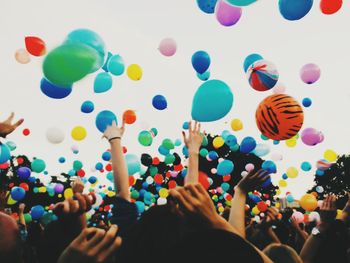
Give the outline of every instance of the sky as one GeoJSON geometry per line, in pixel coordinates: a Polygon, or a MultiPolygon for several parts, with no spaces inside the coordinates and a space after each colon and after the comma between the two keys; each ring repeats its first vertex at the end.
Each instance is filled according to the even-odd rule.
{"type": "Polygon", "coordinates": [[[95,128],[95,115],[102,110],[112,110],[120,120],[124,109],[134,109],[137,115],[137,122],[127,127],[124,143],[130,153],[141,155],[144,151],[154,155],[164,138],[181,139],[182,124],[191,118],[191,107],[193,96],[202,82],[197,77],[191,63],[191,55],[198,50],[206,50],[211,58],[211,79],[220,79],[229,85],[234,95],[234,106],[227,116],[213,123],[204,123],[203,127],[209,134],[219,134],[225,129],[230,130],[230,121],[236,117],[243,121],[244,129],[234,133],[239,141],[246,136],[254,136],[260,144],[260,133],[255,124],[255,113],[258,103],[273,92],[257,92],[250,87],[243,69],[243,62],[246,56],[252,53],[258,53],[276,65],[280,75],[280,82],[286,86],[286,93],[301,101],[305,97],[312,98],[313,106],[304,109],[305,119],[303,128],[313,127],[323,132],[325,136],[324,142],[314,147],[306,146],[299,140],[296,147],[290,148],[283,142],[275,146],[270,139],[271,154],[277,153],[282,154],[284,160],[277,162],[279,172],[271,177],[276,184],[289,166],[299,167],[303,161],[309,161],[313,166],[313,170],[307,173],[301,171],[297,179],[288,179],[288,187],[282,192],[289,191],[298,198],[312,186],[316,160],[322,158],[325,150],[332,149],[339,154],[349,153],[350,139],[350,127],[347,116],[349,112],[350,93],[347,76],[350,40],[348,28],[350,17],[349,2],[345,1],[341,10],[333,16],[323,15],[319,9],[319,0],[315,0],[313,8],[307,16],[298,21],[287,21],[279,14],[278,1],[263,0],[244,8],[241,20],[233,27],[224,27],[217,22],[215,16],[202,13],[194,0],[154,0],[150,1],[134,0],[123,1],[119,0],[89,0],[59,1],[37,0],[27,1],[13,0],[3,2],[0,11],[0,29],[1,37],[0,60],[1,84],[0,119],[4,119],[14,110],[18,118],[25,118],[25,123],[8,139],[18,144],[15,153],[45,159],[50,175],[71,170],[73,160],[81,160],[88,175],[102,176],[89,169],[101,160],[101,155],[108,147],[108,143],[101,139],[101,133],[95,128]],[[93,83],[95,73],[76,83],[70,96],[62,100],[52,100],[40,92],[43,58],[32,57],[30,64],[20,64],[14,59],[15,50],[24,47],[24,36],[38,36],[44,40],[49,51],[61,44],[69,32],[81,28],[92,29],[103,38],[109,51],[122,56],[127,64],[139,64],[143,70],[143,78],[137,82],[131,80],[125,75],[113,78],[113,88],[106,93],[94,94],[93,83]],[[321,79],[313,85],[304,85],[299,76],[300,67],[308,63],[316,63],[321,69],[321,79]],[[167,37],[175,38],[178,48],[174,57],[163,57],[158,50],[159,41],[167,37]],[[136,141],[139,131],[156,127],[159,133],[151,147],[145,148],[136,141]],[[65,133],[65,141],[55,146],[47,141],[45,134],[49,127],[60,127],[65,133]],[[71,129],[78,125],[84,126],[88,133],[86,139],[76,143],[70,136],[71,129]],[[165,95],[169,107],[163,111],[158,111],[152,107],[152,97],[158,94],[165,95]],[[81,114],[80,107],[85,99],[95,102],[95,111],[90,114],[81,114]],[[73,154],[69,147],[78,144],[80,150],[78,155],[73,154]],[[57,159],[63,155],[68,161],[64,164],[59,164],[57,159]],[[23,128],[30,128],[30,136],[22,136],[23,128]]]}

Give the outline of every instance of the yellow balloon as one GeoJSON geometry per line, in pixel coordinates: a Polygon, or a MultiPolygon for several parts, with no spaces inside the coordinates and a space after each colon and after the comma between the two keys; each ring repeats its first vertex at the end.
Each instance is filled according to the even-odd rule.
{"type": "Polygon", "coordinates": [[[77,126],[73,128],[71,132],[71,135],[74,140],[79,141],[83,140],[86,137],[87,133],[86,129],[84,127],[80,126],[77,126]]]}
{"type": "Polygon", "coordinates": [[[142,70],[140,66],[136,64],[132,64],[128,66],[127,70],[127,74],[130,79],[136,81],[140,80],[142,77],[142,70]]]}
{"type": "Polygon", "coordinates": [[[169,194],[168,190],[165,188],[161,188],[159,191],[159,196],[162,198],[167,198],[169,194]]]}
{"type": "Polygon", "coordinates": [[[74,197],[73,196],[73,192],[72,188],[67,188],[64,192],[64,198],[66,199],[74,197]]]}
{"type": "Polygon", "coordinates": [[[316,197],[314,195],[310,194],[305,194],[299,201],[300,206],[305,210],[308,211],[313,211],[318,207],[318,203],[316,197]]]}
{"type": "Polygon", "coordinates": [[[237,131],[242,130],[243,128],[243,124],[241,120],[239,119],[233,119],[231,122],[231,126],[232,130],[237,131]]]}
{"type": "Polygon", "coordinates": [[[291,148],[296,146],[297,142],[297,139],[294,137],[285,141],[286,145],[291,148]]]}
{"type": "Polygon", "coordinates": [[[257,215],[261,212],[260,211],[257,206],[254,206],[252,210],[252,211],[254,215],[257,215]]]}
{"type": "Polygon", "coordinates": [[[325,151],[324,155],[324,159],[325,159],[330,162],[335,162],[337,159],[337,153],[332,150],[329,149],[325,151]]]}
{"type": "Polygon", "coordinates": [[[336,219],[340,220],[341,218],[342,220],[342,215],[343,211],[339,209],[337,209],[337,212],[336,219]]]}
{"type": "MultiPolygon", "coordinates": [[[[281,190],[280,189],[276,189],[276,195],[280,195],[281,194],[281,190]]],[[[276,204],[277,204],[277,203],[276,202],[276,204]]]]}
{"type": "Polygon", "coordinates": [[[218,209],[219,213],[223,213],[225,209],[223,206],[220,206],[218,209]]]}
{"type": "Polygon", "coordinates": [[[40,187],[39,188],[39,192],[41,193],[45,193],[46,191],[46,187],[44,186],[40,187]]]}
{"type": "Polygon", "coordinates": [[[297,168],[293,167],[289,167],[287,170],[286,175],[287,173],[288,178],[296,178],[298,176],[298,172],[299,173],[297,168]]]}
{"type": "Polygon", "coordinates": [[[108,197],[112,197],[116,195],[114,191],[108,191],[107,195],[108,197]]]}
{"type": "Polygon", "coordinates": [[[280,180],[279,183],[279,187],[286,187],[287,186],[287,182],[284,180],[280,180]]]}
{"type": "Polygon", "coordinates": [[[7,204],[9,205],[13,205],[17,203],[17,201],[13,199],[12,198],[10,194],[8,197],[7,204]]]}
{"type": "Polygon", "coordinates": [[[213,141],[213,144],[214,148],[218,149],[219,148],[223,146],[225,142],[221,136],[216,137],[213,141]]]}

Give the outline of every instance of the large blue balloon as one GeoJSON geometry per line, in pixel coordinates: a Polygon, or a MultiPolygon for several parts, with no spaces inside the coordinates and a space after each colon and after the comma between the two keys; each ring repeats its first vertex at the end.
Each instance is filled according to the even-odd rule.
{"type": "Polygon", "coordinates": [[[257,1],[258,0],[225,0],[229,3],[236,6],[247,6],[257,1]]]}
{"type": "Polygon", "coordinates": [[[215,8],[217,1],[218,0],[197,0],[197,4],[200,9],[204,12],[208,14],[211,14],[215,12],[215,8]]]}
{"type": "Polygon", "coordinates": [[[233,104],[234,98],[233,94],[231,90],[227,84],[222,81],[218,80],[208,80],[199,87],[193,99],[192,108],[192,119],[202,122],[209,122],[218,120],[224,117],[231,109],[233,104]]]}
{"type": "Polygon", "coordinates": [[[255,149],[257,144],[256,143],[255,139],[251,137],[245,137],[242,141],[240,147],[240,152],[245,153],[249,153],[255,149]]]}
{"type": "Polygon", "coordinates": [[[114,113],[110,111],[106,110],[99,112],[97,116],[96,115],[96,119],[95,123],[98,130],[103,133],[106,129],[108,125],[112,125],[112,123],[114,120],[117,124],[117,119],[114,113]]]}
{"type": "Polygon", "coordinates": [[[281,14],[285,19],[293,21],[298,20],[304,17],[311,9],[313,4],[313,0],[279,0],[279,9],[281,14]]]}
{"type": "Polygon", "coordinates": [[[30,213],[32,217],[33,220],[35,220],[39,219],[44,215],[45,211],[43,207],[44,206],[38,205],[32,207],[30,213]]]}
{"type": "Polygon", "coordinates": [[[62,99],[68,96],[69,96],[72,91],[72,86],[60,87],[53,84],[46,79],[44,78],[42,78],[40,86],[42,92],[47,96],[54,99],[62,99]]]}
{"type": "Polygon", "coordinates": [[[125,67],[123,59],[120,55],[113,55],[109,60],[107,65],[108,71],[112,74],[116,76],[119,76],[123,74],[125,70],[125,67]]]}
{"type": "Polygon", "coordinates": [[[248,68],[255,62],[259,60],[261,60],[264,58],[260,55],[254,53],[249,55],[245,58],[243,66],[245,72],[247,72],[248,68]]]}
{"type": "Polygon", "coordinates": [[[66,44],[70,44],[81,43],[91,47],[96,50],[99,55],[99,59],[95,66],[94,67],[91,72],[95,72],[96,71],[104,65],[104,60],[106,52],[105,47],[104,41],[102,39],[98,34],[91,30],[87,29],[78,29],[73,31],[67,36],[67,37],[64,43],[66,44]]]}
{"type": "Polygon", "coordinates": [[[141,168],[141,165],[140,160],[136,155],[132,154],[126,154],[125,157],[126,165],[127,163],[128,173],[130,175],[132,175],[139,172],[141,168]]]}
{"type": "Polygon", "coordinates": [[[163,110],[167,108],[167,101],[165,97],[161,95],[155,95],[157,96],[153,97],[152,102],[153,107],[159,110],[163,110]]]}
{"type": "Polygon", "coordinates": [[[24,189],[20,187],[13,187],[11,190],[11,198],[16,201],[18,201],[22,200],[25,196],[25,194],[26,194],[24,189]]]}
{"type": "Polygon", "coordinates": [[[94,84],[94,92],[97,93],[102,93],[107,91],[110,89],[111,89],[113,83],[112,78],[110,74],[106,72],[101,72],[95,77],[94,84]]]}
{"type": "Polygon", "coordinates": [[[234,165],[232,161],[228,160],[224,160],[218,164],[217,169],[217,174],[222,176],[230,174],[233,170],[234,169],[234,165]]]}
{"type": "Polygon", "coordinates": [[[195,69],[197,73],[201,74],[205,73],[208,69],[211,61],[208,53],[204,51],[198,51],[194,53],[192,57],[192,65],[194,69],[195,69]]]}
{"type": "Polygon", "coordinates": [[[265,170],[270,174],[271,173],[275,173],[277,172],[277,168],[274,162],[272,161],[266,160],[268,161],[264,161],[262,164],[261,168],[265,170]]]}
{"type": "Polygon", "coordinates": [[[7,162],[11,157],[10,150],[6,144],[2,144],[0,141],[0,164],[7,162]]]}
{"type": "Polygon", "coordinates": [[[18,167],[17,173],[18,177],[23,180],[25,180],[29,178],[31,174],[31,169],[27,167],[20,167],[19,169],[18,167]]]}

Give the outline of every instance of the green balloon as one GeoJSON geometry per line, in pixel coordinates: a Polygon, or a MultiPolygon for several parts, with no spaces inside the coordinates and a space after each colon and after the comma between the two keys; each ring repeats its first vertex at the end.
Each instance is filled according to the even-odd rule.
{"type": "Polygon", "coordinates": [[[29,213],[25,213],[24,216],[25,221],[26,223],[30,223],[32,220],[32,218],[30,214],[29,213]]]}
{"type": "Polygon", "coordinates": [[[46,57],[43,64],[43,72],[45,77],[52,83],[58,86],[62,86],[63,87],[72,85],[75,82],[81,79],[91,72],[97,62],[99,57],[97,51],[90,47],[86,45],[82,44],[65,44],[56,48],[49,53],[46,57]]]}
{"type": "Polygon", "coordinates": [[[203,157],[206,157],[208,154],[208,150],[204,148],[203,147],[200,151],[200,155],[203,157]]]}
{"type": "Polygon", "coordinates": [[[158,172],[158,168],[154,166],[151,166],[149,172],[150,172],[150,176],[152,176],[152,177],[156,175],[158,172]]]}
{"type": "Polygon", "coordinates": [[[162,143],[162,146],[167,149],[170,150],[174,149],[174,142],[173,144],[172,140],[168,139],[164,139],[162,143]]]}
{"type": "Polygon", "coordinates": [[[204,135],[203,140],[201,146],[203,146],[204,147],[208,145],[208,138],[205,136],[204,135]]]}
{"type": "Polygon", "coordinates": [[[44,171],[46,167],[46,165],[44,161],[40,159],[35,159],[31,164],[31,169],[33,172],[40,173],[44,171]]]}
{"type": "Polygon", "coordinates": [[[166,156],[164,160],[164,163],[168,164],[172,164],[175,160],[175,156],[173,154],[170,154],[166,155],[166,156]]]}
{"type": "Polygon", "coordinates": [[[144,146],[150,146],[152,144],[153,140],[153,138],[150,132],[148,131],[141,131],[139,134],[138,139],[139,143],[144,146]]]}
{"type": "Polygon", "coordinates": [[[81,161],[77,160],[76,159],[73,163],[73,169],[76,171],[80,171],[78,170],[82,169],[83,165],[81,161]]]}
{"type": "Polygon", "coordinates": [[[138,199],[140,195],[138,191],[137,190],[133,190],[131,193],[131,198],[137,200],[138,199]]]}

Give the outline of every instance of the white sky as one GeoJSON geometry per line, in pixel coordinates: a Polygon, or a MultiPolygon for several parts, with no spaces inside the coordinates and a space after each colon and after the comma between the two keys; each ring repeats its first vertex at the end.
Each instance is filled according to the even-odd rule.
{"type": "MultiPolygon", "coordinates": [[[[350,127],[347,116],[349,112],[350,92],[347,81],[350,39],[348,27],[350,20],[349,2],[345,1],[343,8],[336,15],[326,16],[319,11],[319,0],[315,1],[313,8],[304,19],[294,22],[284,20],[278,10],[278,1],[262,0],[244,9],[241,20],[233,27],[225,28],[217,22],[214,15],[206,15],[199,10],[194,0],[154,0],[150,1],[134,0],[123,1],[119,0],[69,0],[52,1],[44,0],[27,0],[2,1],[0,11],[0,30],[1,38],[0,59],[1,85],[0,118],[4,119],[12,110],[26,122],[10,139],[17,143],[16,155],[22,153],[44,159],[51,174],[69,170],[75,158],[83,161],[85,170],[89,171],[101,158],[101,154],[108,146],[95,127],[95,116],[101,110],[108,109],[114,111],[120,118],[123,111],[130,108],[137,110],[138,122],[128,127],[124,143],[131,153],[155,152],[163,138],[180,138],[182,123],[190,118],[192,97],[201,83],[191,66],[191,55],[198,50],[206,50],[211,56],[211,77],[225,81],[231,88],[235,97],[234,107],[223,120],[203,125],[206,131],[215,134],[230,128],[229,123],[234,117],[244,121],[244,130],[234,134],[240,139],[246,136],[253,136],[260,139],[255,123],[255,111],[259,102],[272,92],[259,93],[250,88],[242,68],[244,58],[255,51],[276,65],[280,73],[280,80],[287,86],[287,93],[301,101],[305,96],[313,99],[313,105],[305,110],[304,128],[313,127],[322,131],[326,141],[315,147],[307,147],[299,141],[297,147],[289,148],[283,143],[272,147],[272,152],[282,153],[284,158],[278,165],[279,173],[272,178],[277,182],[289,166],[299,167],[305,159],[314,165],[326,149],[333,149],[339,153],[348,153],[350,144],[350,127]],[[113,87],[108,93],[93,94],[93,75],[76,84],[71,95],[63,100],[52,100],[42,94],[39,85],[42,74],[41,68],[42,58],[32,58],[31,64],[21,65],[15,61],[14,54],[17,49],[24,47],[24,37],[28,35],[38,36],[45,40],[49,50],[60,44],[68,33],[76,28],[89,28],[99,33],[112,53],[119,53],[127,64],[138,63],[143,68],[144,74],[141,81],[133,82],[125,76],[115,77],[113,87]],[[310,86],[302,83],[299,77],[299,70],[305,63],[318,63],[322,72],[321,80],[310,86]],[[159,134],[151,148],[144,148],[137,143],[137,133],[146,126],[158,128],[159,134]],[[75,143],[70,136],[71,129],[77,125],[82,125],[88,129],[88,137],[79,143],[80,153],[74,156],[69,147],[75,143]],[[177,40],[178,50],[175,56],[168,58],[161,55],[157,49],[159,42],[167,36],[177,40]],[[54,126],[60,127],[67,133],[63,144],[53,145],[46,140],[45,133],[48,128],[54,126]],[[168,99],[168,110],[156,111],[151,104],[152,96],[162,94],[168,99]],[[88,99],[95,103],[95,112],[87,115],[80,112],[81,103],[88,99]],[[23,128],[30,128],[32,134],[25,138],[21,132],[23,128]],[[69,161],[63,165],[56,161],[62,155],[69,161]]],[[[288,189],[297,197],[311,187],[314,173],[300,173],[298,178],[288,180],[288,189]]]]}

